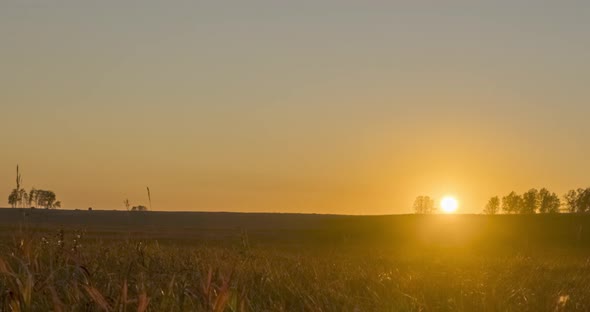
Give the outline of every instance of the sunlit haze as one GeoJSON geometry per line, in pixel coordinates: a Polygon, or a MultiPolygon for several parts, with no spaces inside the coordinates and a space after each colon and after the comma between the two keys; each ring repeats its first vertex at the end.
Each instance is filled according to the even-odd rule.
{"type": "Polygon", "coordinates": [[[544,187],[561,194],[569,189],[587,186],[590,174],[588,134],[590,63],[590,1],[499,0],[495,1],[121,1],[1,1],[0,5],[0,132],[2,147],[0,167],[0,195],[3,205],[14,186],[15,167],[19,163],[25,188],[47,188],[56,191],[65,208],[125,209],[122,202],[128,197],[132,205],[147,205],[146,186],[150,187],[154,210],[255,211],[360,214],[411,213],[414,197],[426,193],[439,202],[450,191],[460,200],[460,213],[480,213],[491,195],[544,187]]]}
{"type": "Polygon", "coordinates": [[[444,196],[440,202],[440,207],[443,213],[448,213],[446,214],[455,213],[457,210],[459,205],[457,199],[451,196],[444,196]]]}

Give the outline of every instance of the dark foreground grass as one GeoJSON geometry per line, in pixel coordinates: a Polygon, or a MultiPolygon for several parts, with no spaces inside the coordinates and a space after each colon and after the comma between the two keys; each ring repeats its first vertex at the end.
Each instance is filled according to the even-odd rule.
{"type": "Polygon", "coordinates": [[[199,240],[182,237],[161,239],[149,238],[141,239],[134,235],[80,232],[72,229],[38,231],[33,228],[4,234],[5,238],[0,245],[0,311],[586,311],[590,310],[590,264],[586,249],[565,244],[562,249],[555,246],[544,248],[539,242],[529,245],[491,244],[487,247],[467,244],[463,241],[447,243],[440,239],[421,244],[409,238],[412,243],[388,242],[387,238],[376,239],[361,235],[334,240],[335,235],[302,235],[305,239],[280,242],[280,230],[263,238],[238,231],[219,240],[199,240]]]}

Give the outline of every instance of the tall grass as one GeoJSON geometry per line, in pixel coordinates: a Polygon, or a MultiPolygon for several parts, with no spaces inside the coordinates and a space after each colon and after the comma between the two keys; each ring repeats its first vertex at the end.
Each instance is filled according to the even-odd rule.
{"type": "Polygon", "coordinates": [[[244,232],[222,244],[200,243],[179,239],[164,242],[132,239],[112,240],[85,237],[85,232],[61,231],[54,233],[30,232],[17,233],[11,241],[0,244],[0,311],[345,311],[587,311],[590,307],[590,263],[584,255],[513,254],[479,254],[471,251],[450,249],[399,251],[387,246],[340,245],[310,246],[306,245],[256,244],[244,232]]]}

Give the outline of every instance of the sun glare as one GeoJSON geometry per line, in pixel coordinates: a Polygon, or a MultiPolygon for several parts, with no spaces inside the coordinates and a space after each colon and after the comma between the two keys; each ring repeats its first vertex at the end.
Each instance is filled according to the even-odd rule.
{"type": "Polygon", "coordinates": [[[441,210],[445,213],[453,213],[457,210],[458,206],[458,202],[455,198],[450,196],[446,196],[441,200],[440,204],[441,210]]]}

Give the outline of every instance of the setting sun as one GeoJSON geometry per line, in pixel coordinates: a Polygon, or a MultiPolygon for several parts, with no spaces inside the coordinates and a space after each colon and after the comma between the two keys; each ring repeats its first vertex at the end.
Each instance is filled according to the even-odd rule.
{"type": "Polygon", "coordinates": [[[458,207],[458,202],[454,197],[446,196],[441,200],[440,204],[441,210],[445,213],[455,213],[458,207]]]}

